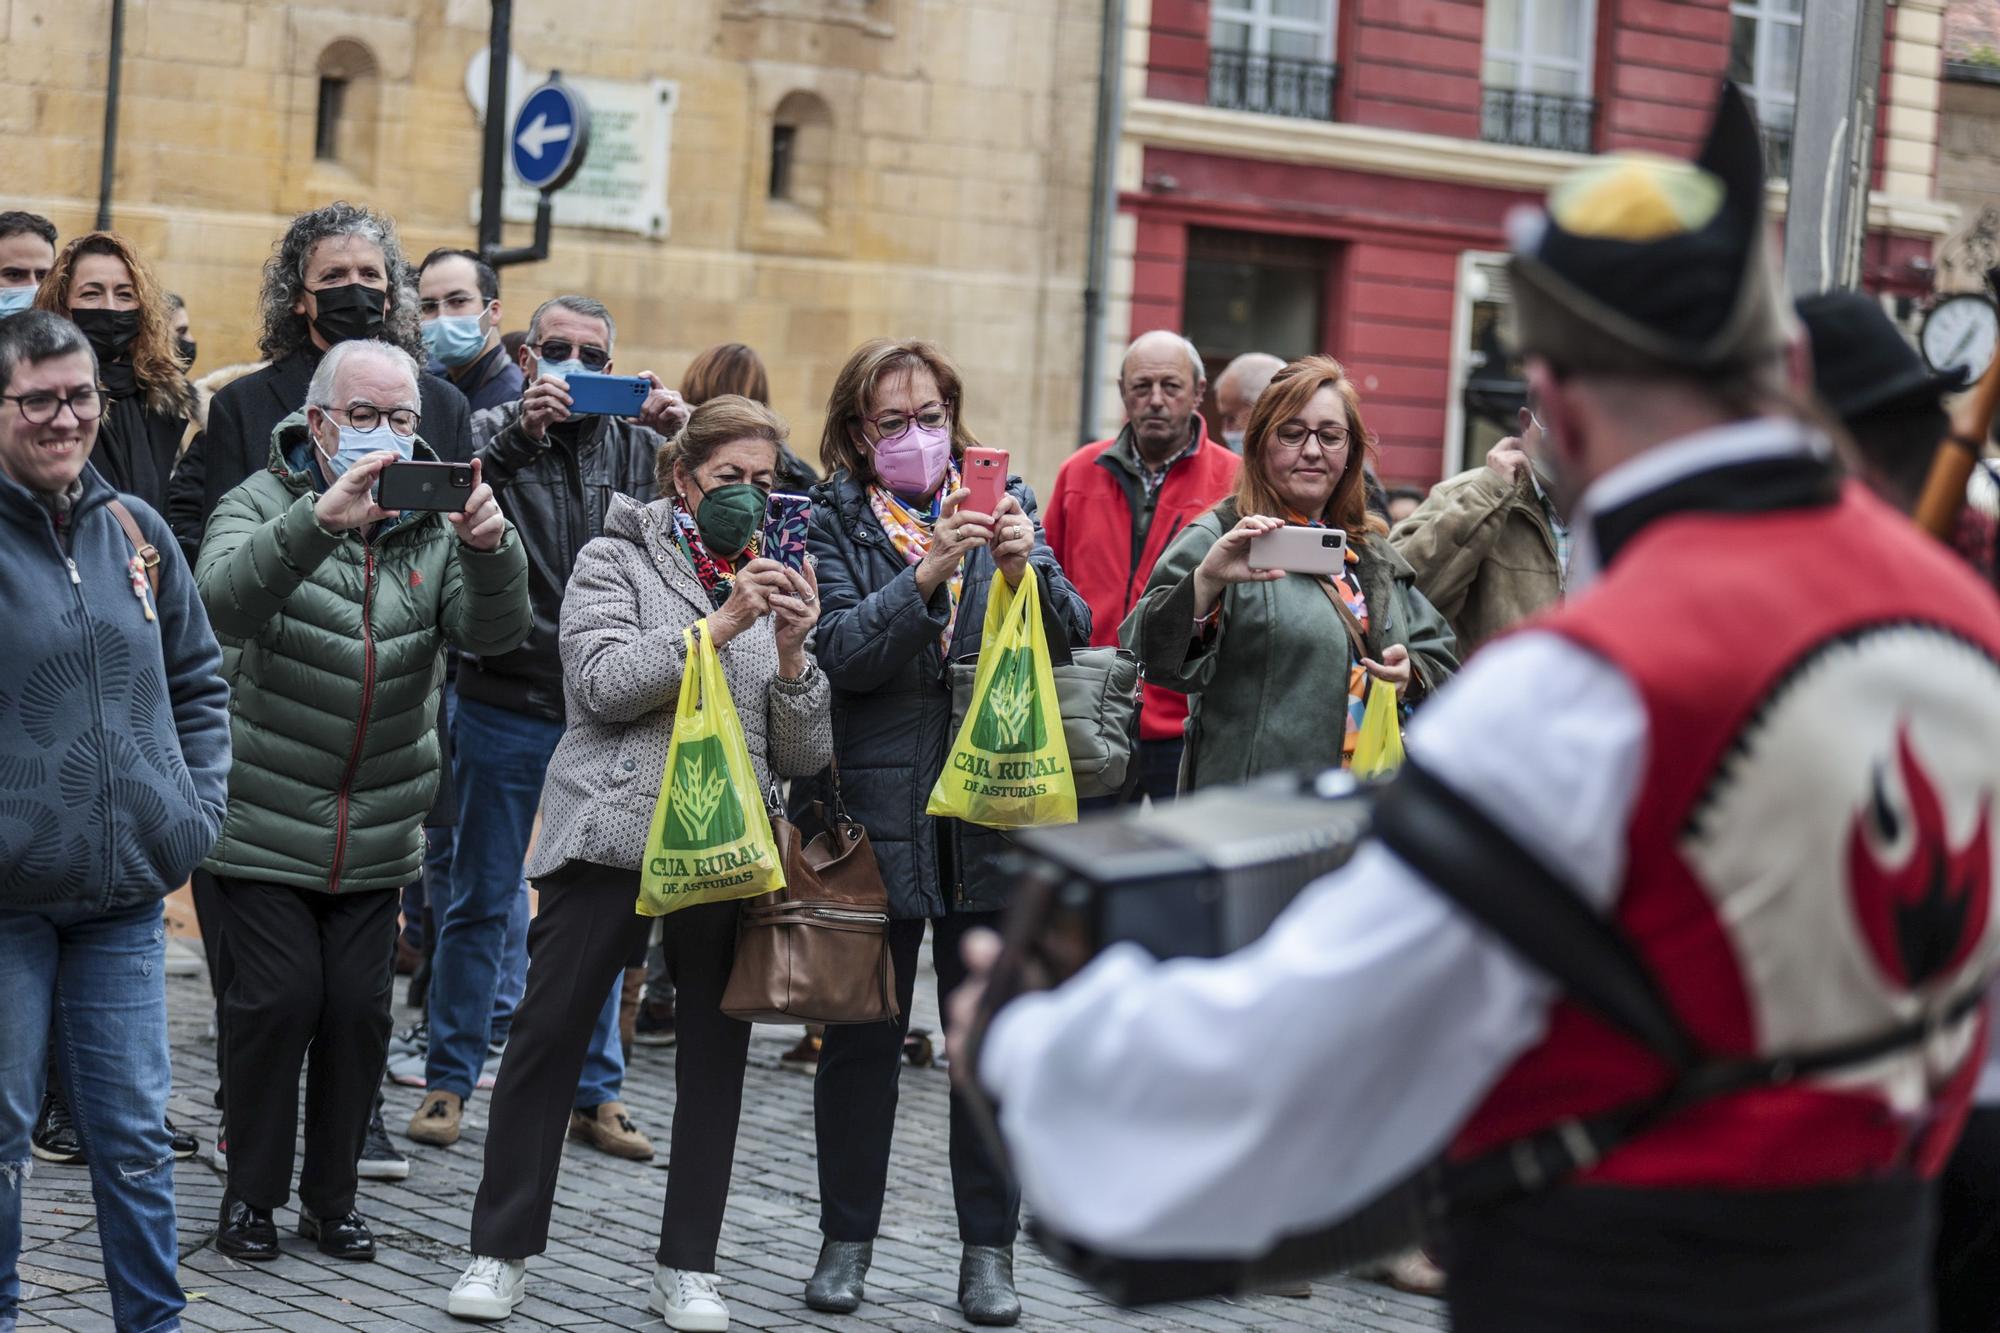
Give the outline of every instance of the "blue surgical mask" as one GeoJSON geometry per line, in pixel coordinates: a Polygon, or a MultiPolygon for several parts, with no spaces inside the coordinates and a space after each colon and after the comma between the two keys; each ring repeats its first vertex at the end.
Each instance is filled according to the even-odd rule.
{"type": "Polygon", "coordinates": [[[589,373],[581,359],[573,357],[564,361],[550,361],[537,357],[538,375],[551,377],[567,383],[568,377],[573,374],[589,373]]]}
{"type": "MultiPolygon", "coordinates": [[[[413,438],[401,437],[384,425],[366,433],[336,422],[339,437],[337,451],[330,457],[321,453],[331,479],[336,480],[362,459],[370,454],[387,449],[395,449],[402,460],[407,461],[413,457],[413,438]]],[[[315,439],[316,451],[319,442],[315,439]]]]}
{"type": "Polygon", "coordinates": [[[22,286],[20,287],[0,288],[0,317],[22,312],[31,307],[38,291],[37,286],[22,286]]]}
{"type": "Polygon", "coordinates": [[[422,325],[424,341],[431,354],[447,367],[455,369],[465,366],[477,358],[485,346],[486,334],[480,327],[481,315],[441,316],[422,325]]]}

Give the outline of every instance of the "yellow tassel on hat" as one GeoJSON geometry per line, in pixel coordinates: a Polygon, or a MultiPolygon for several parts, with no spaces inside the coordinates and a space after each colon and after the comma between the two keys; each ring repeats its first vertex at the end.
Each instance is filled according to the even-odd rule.
{"type": "Polygon", "coordinates": [[[1550,192],[1549,211],[1560,227],[1574,235],[1638,243],[1650,242],[1698,230],[1708,224],[1722,207],[1726,190],[1719,177],[1690,163],[1644,152],[1624,152],[1597,158],[1557,184],[1550,192]]]}

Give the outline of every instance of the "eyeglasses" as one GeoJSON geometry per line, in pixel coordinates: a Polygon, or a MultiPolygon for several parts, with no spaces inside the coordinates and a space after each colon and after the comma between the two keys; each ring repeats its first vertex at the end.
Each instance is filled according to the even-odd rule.
{"type": "Polygon", "coordinates": [[[1298,422],[1287,422],[1276,429],[1275,436],[1279,444],[1287,450],[1300,450],[1309,436],[1316,436],[1324,450],[1331,452],[1344,448],[1350,437],[1346,428],[1336,427],[1325,427],[1315,431],[1298,422]]]}
{"type": "Polygon", "coordinates": [[[322,409],[332,413],[344,415],[352,428],[361,433],[371,433],[379,428],[385,420],[395,435],[407,438],[414,435],[420,421],[420,412],[405,408],[384,409],[371,404],[361,403],[346,408],[328,407],[322,409]]]}
{"type": "Polygon", "coordinates": [[[63,407],[67,406],[78,423],[96,420],[103,414],[104,396],[96,387],[78,389],[67,396],[42,392],[18,395],[8,394],[0,397],[18,404],[23,419],[29,424],[42,425],[52,423],[63,407]]]}
{"type": "Polygon", "coordinates": [[[913,423],[928,431],[934,431],[946,428],[951,419],[948,407],[936,403],[924,405],[913,417],[907,413],[892,411],[873,418],[861,418],[875,427],[879,439],[893,439],[905,433],[913,423]]]}
{"type": "Polygon", "coordinates": [[[441,299],[423,299],[418,302],[419,315],[426,320],[435,318],[441,314],[462,315],[475,313],[483,309],[486,302],[476,295],[465,293],[457,293],[441,299]]]}
{"type": "Polygon", "coordinates": [[[537,344],[527,344],[544,361],[561,362],[576,358],[589,370],[600,370],[610,362],[610,353],[598,347],[573,343],[567,340],[549,339],[537,344]]]}

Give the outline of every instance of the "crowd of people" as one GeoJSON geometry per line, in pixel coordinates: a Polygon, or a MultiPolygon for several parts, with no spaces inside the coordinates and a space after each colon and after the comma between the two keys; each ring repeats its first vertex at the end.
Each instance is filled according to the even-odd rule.
{"type": "MultiPolygon", "coordinates": [[[[1066,459],[1044,504],[1014,475],[986,513],[968,504],[979,386],[934,342],[875,338],[852,350],[827,396],[815,467],[795,452],[754,349],[726,343],[696,357],[677,390],[649,370],[633,416],[577,411],[569,377],[618,367],[617,318],[602,294],[557,295],[506,336],[498,274],[473,251],[443,248],[412,264],[387,216],[340,202],[298,216],[274,245],[261,290],[260,363],[191,382],[194,315],[125,237],[98,231],[67,241],[34,214],[0,213],[0,607],[19,647],[0,690],[0,1038],[0,1323],[18,1314],[22,1181],[30,1158],[89,1165],[119,1328],[173,1328],[179,1309],[171,1162],[195,1149],[168,1121],[162,898],[191,881],[216,1008],[224,1195],[215,1245],[253,1262],[279,1254],[276,1214],[297,1192],[297,1233],[339,1260],[375,1257],[360,1181],[411,1172],[383,1119],[384,1079],[422,1090],[406,1139],[451,1146],[474,1097],[491,1094],[469,1263],[447,1299],[453,1315],[501,1320],[524,1299],[529,1260],[546,1249],[565,1136],[635,1162],[655,1155],[644,1120],[670,1120],[671,1156],[651,1299],[671,1329],[726,1329],[718,1266],[751,1029],[721,1004],[737,945],[738,903],[703,903],[657,919],[633,911],[693,630],[718,650],[758,782],[809,838],[828,807],[864,826],[884,877],[898,1019],[814,1030],[787,1059],[812,1070],[823,1248],[801,1300],[828,1314],[860,1310],[887,1199],[900,1070],[927,924],[940,1003],[968,977],[963,942],[998,919],[1011,891],[1004,833],[926,811],[954,738],[950,665],[979,657],[988,599],[1032,576],[1050,634],[1131,650],[1143,669],[1134,783],[1095,809],[1349,761],[1377,681],[1415,718],[1471,658],[1554,709],[1627,697],[1569,658],[1486,645],[1565,599],[1573,583],[1572,501],[1551,447],[1550,395],[1572,435],[1603,408],[1565,382],[1535,380],[1514,433],[1472,469],[1429,490],[1382,489],[1355,375],[1334,356],[1240,356],[1214,382],[1219,440],[1201,411],[1211,385],[1200,351],[1171,329],[1140,335],[1118,368],[1126,424],[1066,459]],[[374,488],[386,470],[409,459],[466,464],[472,485],[456,513],[383,509],[374,488]],[[1282,526],[1341,534],[1344,563],[1325,575],[1258,566],[1250,543],[1282,526]],[[635,1046],[674,1043],[677,1105],[636,1111],[621,1094],[635,1046]],[[780,564],[757,544],[773,493],[811,495],[805,564],[780,564]],[[409,973],[422,1022],[391,1033],[396,973],[409,973]]],[[[1847,295],[1800,308],[1856,476],[1907,511],[1941,436],[1943,382],[1910,366],[1857,378],[1907,350],[1877,303],[1847,295]]],[[[1021,1189],[953,1095],[948,1131],[963,1314],[976,1325],[1013,1324],[1021,1189]]],[[[1019,1115],[1077,1114],[1029,1076],[1018,1022],[1003,1061],[1027,1088],[1019,1115]]],[[[1438,1270],[1408,1254],[1395,1280],[1435,1290],[1438,1270]]],[[[1962,1206],[1973,1228],[1994,1193],[1969,1179],[1962,1206]]],[[[1535,808],[1577,793],[1552,772],[1535,808]]],[[[1948,1256],[1964,1283],[1980,1282],[1968,1252],[1948,1256]]]]}

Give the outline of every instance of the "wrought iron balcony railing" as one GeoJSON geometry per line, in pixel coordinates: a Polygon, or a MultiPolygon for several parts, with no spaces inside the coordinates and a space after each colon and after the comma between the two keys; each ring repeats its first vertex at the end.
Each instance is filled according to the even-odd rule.
{"type": "Polygon", "coordinates": [[[1211,49],[1207,101],[1213,107],[1316,120],[1334,120],[1334,95],[1339,73],[1337,64],[1224,50],[1211,49]]]}
{"type": "Polygon", "coordinates": [[[1483,90],[1481,134],[1486,141],[1521,146],[1584,153],[1591,152],[1596,109],[1594,101],[1585,98],[1490,87],[1483,90]]]}

